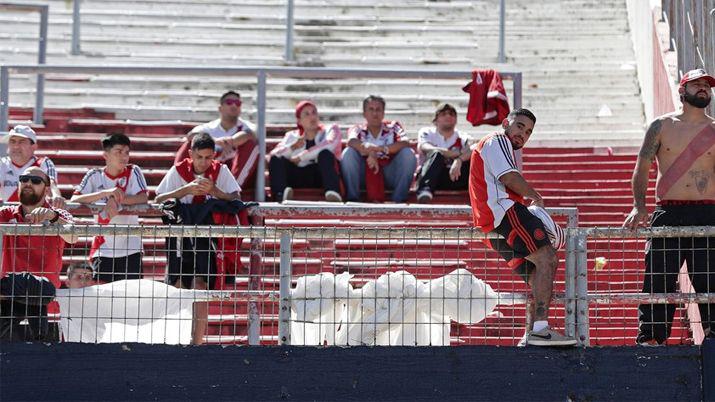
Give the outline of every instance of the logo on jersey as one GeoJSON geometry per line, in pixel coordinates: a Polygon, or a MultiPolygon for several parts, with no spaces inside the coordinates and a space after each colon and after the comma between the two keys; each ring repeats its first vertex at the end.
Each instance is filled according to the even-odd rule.
{"type": "Polygon", "coordinates": [[[534,231],[534,238],[537,240],[544,240],[546,237],[546,235],[542,229],[538,228],[534,231]]]}

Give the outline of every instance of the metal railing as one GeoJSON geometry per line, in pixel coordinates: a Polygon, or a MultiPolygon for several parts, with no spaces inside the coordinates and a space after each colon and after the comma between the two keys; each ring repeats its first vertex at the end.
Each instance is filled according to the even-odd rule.
{"type": "MultiPolygon", "coordinates": [[[[134,65],[120,66],[27,65],[0,65],[0,131],[8,130],[9,110],[9,78],[11,73],[22,73],[107,74],[130,75],[163,75],[220,76],[257,76],[257,82],[257,133],[260,155],[257,166],[257,172],[265,172],[266,138],[266,89],[268,77],[303,78],[369,78],[422,79],[426,78],[437,79],[471,79],[471,71],[377,69],[337,68],[268,67],[181,67],[159,66],[138,66],[134,65]]],[[[513,108],[520,108],[522,103],[522,72],[500,71],[501,78],[513,81],[513,108]]],[[[43,115],[37,113],[44,103],[44,91],[37,91],[35,123],[41,124],[43,115]]],[[[256,188],[261,189],[265,187],[265,175],[257,174],[256,179],[256,188]]],[[[265,193],[260,191],[255,195],[258,201],[265,201],[265,193]]]]}
{"type": "MultiPolygon", "coordinates": [[[[40,4],[30,4],[4,3],[0,3],[0,9],[15,11],[37,12],[40,13],[38,47],[38,65],[44,65],[46,61],[48,34],[48,24],[49,6],[40,4]]],[[[44,106],[43,98],[44,90],[44,74],[38,73],[36,81],[36,94],[37,94],[33,116],[33,121],[37,123],[42,121],[43,110],[44,106]]],[[[0,91],[5,92],[9,82],[7,78],[3,79],[0,76],[0,91]]],[[[0,108],[9,107],[7,97],[0,97],[0,108]]],[[[7,126],[2,126],[1,130],[7,130],[7,126]]]]}
{"type": "MultiPolygon", "coordinates": [[[[286,0],[286,18],[284,59],[287,63],[295,61],[294,44],[294,11],[295,7],[294,0],[286,0]]],[[[73,0],[73,20],[72,41],[71,54],[76,55],[81,54],[80,47],[81,40],[80,35],[80,12],[81,0],[73,0]]],[[[500,0],[499,23],[499,47],[497,61],[500,63],[506,63],[505,42],[505,16],[506,0],[500,0]]]]}

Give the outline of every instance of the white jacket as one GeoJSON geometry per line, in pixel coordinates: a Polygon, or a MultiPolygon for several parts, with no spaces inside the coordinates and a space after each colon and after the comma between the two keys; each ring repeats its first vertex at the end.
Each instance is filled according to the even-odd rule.
{"type": "Polygon", "coordinates": [[[317,162],[319,153],[324,150],[330,150],[335,156],[337,160],[340,160],[342,147],[342,134],[340,129],[336,124],[328,128],[322,127],[314,139],[316,144],[307,150],[305,144],[294,150],[290,147],[297,142],[301,137],[298,129],[287,132],[281,141],[270,153],[271,156],[290,158],[297,157],[300,159],[298,166],[303,167],[317,162]]]}

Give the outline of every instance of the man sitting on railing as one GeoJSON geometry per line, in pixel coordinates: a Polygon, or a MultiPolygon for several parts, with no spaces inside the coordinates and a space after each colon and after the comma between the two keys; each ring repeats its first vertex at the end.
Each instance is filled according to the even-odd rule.
{"type": "Polygon", "coordinates": [[[532,133],[536,119],[532,112],[526,109],[514,109],[502,123],[504,132],[491,134],[481,139],[471,155],[469,190],[474,222],[483,232],[499,234],[502,238],[487,239],[487,245],[501,254],[511,268],[530,285],[535,299],[532,313],[533,329],[527,321],[527,331],[520,345],[550,346],[568,346],[577,344],[575,339],[563,335],[549,327],[548,316],[558,258],[542,221],[527,209],[527,199],[534,205],[542,207],[544,203],[540,194],[523,178],[515,162],[514,151],[523,147],[532,133]]]}
{"type": "MultiPolygon", "coordinates": [[[[650,170],[653,160],[657,161],[656,208],[650,222],[651,227],[674,226],[715,226],[715,119],[705,113],[711,100],[715,79],[700,68],[686,73],[680,81],[679,92],[683,106],[681,110],[658,117],[649,126],[639,153],[632,180],[634,207],[624,223],[624,227],[634,229],[648,221],[646,202],[650,170]]],[[[649,240],[645,260],[646,270],[643,289],[644,293],[671,293],[676,291],[676,283],[680,269],[685,261],[695,292],[715,292],[715,238],[695,237],[676,238],[653,238],[649,240]]],[[[640,304],[639,309],[639,330],[636,343],[653,346],[664,344],[669,336],[676,306],[672,304],[640,304]]],[[[715,338],[715,304],[699,304],[701,323],[706,337],[715,338]]]]}
{"type": "Polygon", "coordinates": [[[365,123],[350,128],[348,135],[348,146],[343,152],[341,164],[341,170],[347,193],[346,197],[347,201],[360,201],[360,188],[364,186],[367,191],[367,202],[385,202],[385,187],[392,188],[392,201],[399,203],[406,201],[416,167],[416,159],[401,124],[396,121],[384,121],[385,111],[385,99],[379,96],[371,95],[364,99],[362,104],[365,123]]]}
{"type": "MultiPolygon", "coordinates": [[[[122,230],[116,225],[139,225],[138,215],[119,214],[123,205],[145,204],[148,200],[146,181],[142,171],[138,166],[129,164],[130,150],[130,140],[125,134],[111,134],[101,140],[106,167],[89,170],[75,190],[72,201],[82,203],[106,202],[106,206],[97,217],[98,224],[114,226],[109,229],[110,233],[122,230]]],[[[89,254],[98,281],[103,283],[126,279],[140,279],[142,272],[142,242],[140,237],[108,234],[94,237],[89,254]]]]}
{"type": "MultiPolygon", "coordinates": [[[[209,134],[202,133],[194,136],[191,143],[190,158],[184,160],[171,168],[156,189],[156,203],[162,203],[174,199],[178,200],[178,208],[171,213],[174,222],[188,225],[229,224],[237,225],[239,220],[216,222],[217,216],[211,213],[211,209],[208,204],[217,205],[216,200],[227,202],[239,200],[241,188],[226,166],[214,159],[215,142],[209,134]],[[187,214],[187,219],[177,220],[182,206],[186,210],[193,206],[192,211],[203,214],[203,218],[199,218],[192,214],[187,214]],[[190,216],[194,221],[186,221],[190,216]]],[[[169,260],[168,275],[168,283],[180,288],[208,289],[213,286],[217,278],[216,253],[217,248],[223,251],[223,256],[236,256],[240,242],[234,243],[227,239],[214,243],[215,239],[198,238],[183,238],[179,247],[175,238],[171,238],[167,247],[169,260]],[[235,250],[228,251],[227,246],[235,250]]],[[[243,225],[248,223],[247,214],[244,209],[240,214],[243,225]]],[[[240,263],[240,259],[230,264],[229,271],[235,271],[240,263]]],[[[236,216],[238,210],[233,214],[221,214],[221,216],[236,216]]],[[[231,208],[231,203],[221,207],[231,208]]]]}
{"type": "Polygon", "coordinates": [[[47,197],[48,202],[52,207],[65,208],[65,201],[57,185],[57,175],[54,163],[48,158],[38,158],[34,154],[37,149],[37,135],[33,129],[24,125],[16,125],[7,135],[2,137],[0,141],[7,143],[7,156],[0,158],[0,198],[7,202],[19,202],[18,183],[18,177],[28,168],[32,166],[39,166],[50,179],[50,191],[47,197]]]}
{"type": "MultiPolygon", "coordinates": [[[[74,235],[57,234],[51,226],[45,229],[47,236],[7,235],[3,236],[2,249],[2,269],[0,273],[4,278],[8,273],[25,272],[47,278],[56,289],[61,286],[60,273],[62,267],[62,257],[66,242],[74,244],[78,238],[74,235]]],[[[45,198],[49,195],[50,179],[40,167],[29,167],[19,177],[19,205],[0,207],[0,223],[23,224],[48,224],[58,223],[63,224],[73,222],[73,217],[66,210],[51,207],[45,198]]],[[[43,305],[41,311],[42,317],[47,315],[47,307],[43,305]]],[[[36,333],[45,333],[43,329],[37,329],[36,333]]]]}
{"type": "Polygon", "coordinates": [[[418,150],[422,158],[422,166],[418,181],[417,201],[421,203],[430,203],[435,189],[458,190],[466,190],[468,184],[471,137],[456,130],[457,116],[456,110],[452,105],[444,103],[438,106],[433,121],[433,126],[421,128],[418,134],[418,150]]]}
{"type": "Polygon", "coordinates": [[[320,121],[316,105],[312,102],[306,100],[299,103],[296,108],[297,129],[287,132],[281,142],[272,150],[269,165],[271,192],[275,201],[280,202],[292,199],[293,188],[323,188],[326,201],[342,202],[342,198],[340,194],[340,181],[337,166],[342,148],[341,140],[342,135],[339,127],[335,124],[326,128],[320,121]]]}
{"type": "Polygon", "coordinates": [[[242,102],[240,94],[234,91],[228,91],[221,96],[218,110],[221,117],[210,122],[194,127],[189,133],[186,140],[177,153],[174,163],[178,163],[189,157],[189,152],[193,136],[199,133],[209,133],[216,143],[217,160],[228,165],[232,174],[236,179],[240,186],[246,187],[251,184],[248,180],[251,174],[255,171],[259,155],[255,134],[255,126],[250,122],[240,118],[242,102]]]}

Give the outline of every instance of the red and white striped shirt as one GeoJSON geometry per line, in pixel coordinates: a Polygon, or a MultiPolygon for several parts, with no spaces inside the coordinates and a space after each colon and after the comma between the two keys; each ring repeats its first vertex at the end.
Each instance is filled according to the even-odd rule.
{"type": "Polygon", "coordinates": [[[470,164],[469,192],[472,209],[474,224],[486,233],[491,231],[500,224],[507,210],[513,206],[515,202],[523,203],[523,198],[506,187],[499,179],[503,175],[512,172],[519,172],[515,160],[514,151],[511,143],[506,135],[501,133],[495,133],[486,136],[480,140],[472,154],[470,164]]]}
{"type": "MultiPolygon", "coordinates": [[[[356,125],[350,128],[348,132],[348,139],[357,139],[362,143],[370,143],[382,147],[391,145],[397,142],[407,140],[407,136],[403,128],[399,122],[395,121],[383,121],[380,134],[376,137],[368,130],[366,123],[356,125]]],[[[385,158],[389,157],[380,151],[377,156],[380,158],[385,158]]]]}

